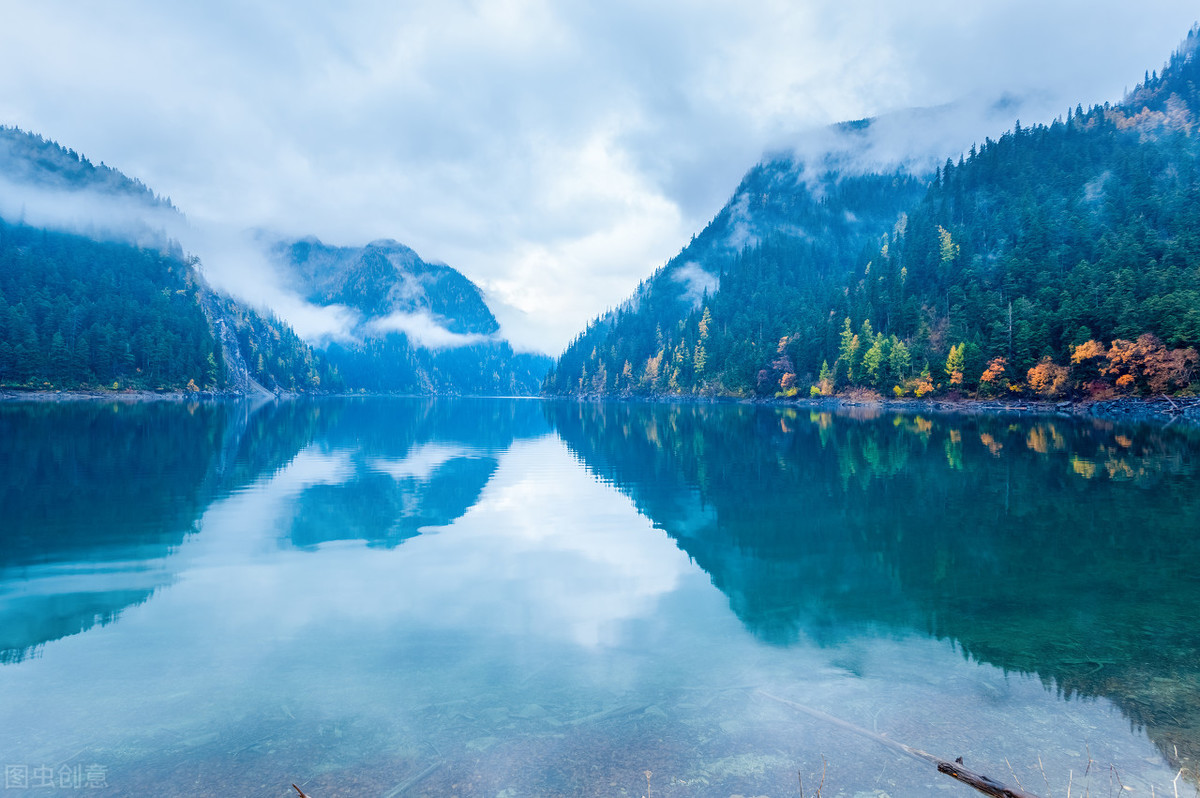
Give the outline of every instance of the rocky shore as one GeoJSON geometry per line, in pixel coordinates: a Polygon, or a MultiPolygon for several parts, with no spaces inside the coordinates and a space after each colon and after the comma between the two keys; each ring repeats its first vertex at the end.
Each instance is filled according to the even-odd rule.
{"type": "Polygon", "coordinates": [[[831,409],[863,408],[876,407],[896,412],[925,412],[970,415],[1004,415],[1081,417],[1133,422],[1186,423],[1200,425],[1200,397],[1184,397],[1176,398],[1160,396],[1156,397],[1127,397],[1097,401],[997,401],[962,399],[958,400],[937,399],[933,400],[899,399],[861,400],[835,397],[790,401],[782,404],[831,409]]]}
{"type": "MultiPolygon", "coordinates": [[[[864,399],[841,397],[762,400],[763,404],[831,410],[873,409],[909,413],[920,412],[967,415],[1002,415],[1082,417],[1134,422],[1143,421],[1200,425],[1200,397],[1159,397],[1127,397],[1096,401],[1051,401],[1017,400],[1005,401],[962,399],[864,399]]],[[[243,399],[269,399],[277,396],[268,392],[248,394],[224,392],[66,390],[62,391],[40,391],[0,388],[0,401],[53,402],[82,401],[141,402],[156,401],[213,401],[243,399]]],[[[735,403],[747,400],[716,397],[661,396],[616,398],[612,401],[735,403]]],[[[605,401],[599,397],[580,397],[575,401],[605,401]]],[[[276,398],[290,398],[293,394],[281,394],[276,398]]]]}
{"type": "Polygon", "coordinates": [[[0,402],[60,402],[79,401],[136,402],[165,401],[205,401],[250,398],[259,396],[227,392],[211,392],[123,390],[116,391],[94,390],[83,390],[41,391],[4,388],[0,390],[0,402]]]}

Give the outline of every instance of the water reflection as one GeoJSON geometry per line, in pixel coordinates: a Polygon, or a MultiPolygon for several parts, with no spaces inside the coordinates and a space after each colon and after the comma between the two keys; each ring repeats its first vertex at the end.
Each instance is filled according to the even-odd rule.
{"type": "Polygon", "coordinates": [[[805,636],[831,645],[866,628],[916,630],[955,641],[966,655],[1013,672],[1034,673],[1064,696],[1106,696],[1148,733],[1175,768],[1200,759],[1200,629],[1194,622],[1199,599],[1200,485],[1197,475],[1200,434],[1195,430],[1116,426],[1099,422],[859,413],[855,416],[772,408],[638,405],[602,406],[558,403],[546,406],[557,431],[588,467],[623,491],[709,573],[745,626],[766,642],[785,646],[805,636]]]}
{"type": "Polygon", "coordinates": [[[423,528],[447,525],[464,514],[474,504],[497,468],[497,457],[519,437],[529,437],[550,431],[536,402],[496,402],[464,399],[406,401],[366,400],[339,403],[326,408],[327,420],[316,443],[321,450],[345,457],[350,471],[335,483],[313,485],[299,497],[289,535],[292,544],[303,549],[338,540],[363,540],[374,546],[392,547],[420,533],[423,528]]]}
{"type": "Polygon", "coordinates": [[[332,540],[365,539],[376,545],[394,545],[426,526],[444,525],[468,510],[496,468],[495,454],[507,448],[516,437],[542,434],[549,430],[539,408],[531,402],[345,400],[336,402],[0,404],[3,466],[0,470],[0,663],[22,661],[46,643],[111,623],[127,608],[141,604],[174,579],[182,563],[171,556],[196,529],[201,515],[212,502],[278,473],[308,447],[345,458],[352,466],[333,482],[310,484],[297,501],[287,536],[293,545],[309,548],[332,540]]]}
{"type": "Polygon", "coordinates": [[[0,506],[3,510],[3,532],[0,536],[0,662],[19,662],[44,643],[111,622],[127,607],[141,603],[172,578],[162,560],[189,535],[210,491],[210,476],[218,464],[226,436],[245,412],[239,406],[89,405],[81,406],[0,404],[0,428],[4,465],[0,470],[0,506]]]}
{"type": "Polygon", "coordinates": [[[6,466],[3,504],[22,525],[0,530],[0,627],[11,660],[0,669],[0,750],[34,766],[84,756],[108,764],[115,794],[280,794],[294,780],[312,794],[645,794],[650,769],[653,795],[793,794],[800,768],[811,791],[828,756],[827,795],[928,795],[944,780],[755,697],[759,689],[774,691],[1004,777],[1004,756],[1035,779],[1040,755],[1059,795],[1093,753],[1102,768],[1115,762],[1126,784],[1168,784],[1174,775],[1126,718],[1141,722],[1173,763],[1192,757],[1197,632],[1187,628],[1198,585],[1188,572],[1197,517],[1195,437],[1169,430],[1112,428],[1068,422],[814,414],[754,407],[542,405],[536,402],[353,399],[245,405],[72,406],[8,411],[10,463],[41,462],[38,479],[6,466]]]}

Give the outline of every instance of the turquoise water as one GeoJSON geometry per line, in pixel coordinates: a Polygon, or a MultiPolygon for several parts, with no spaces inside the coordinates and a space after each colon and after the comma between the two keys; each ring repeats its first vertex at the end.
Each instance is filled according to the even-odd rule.
{"type": "Polygon", "coordinates": [[[1045,795],[1194,795],[1200,744],[1200,575],[1200,432],[1063,420],[829,413],[737,406],[591,405],[529,401],[341,400],[310,404],[0,405],[0,756],[7,794],[285,796],[294,781],[313,797],[402,795],[800,796],[882,796],[975,795],[971,789],[858,733],[770,698],[774,695],[1045,795]]]}

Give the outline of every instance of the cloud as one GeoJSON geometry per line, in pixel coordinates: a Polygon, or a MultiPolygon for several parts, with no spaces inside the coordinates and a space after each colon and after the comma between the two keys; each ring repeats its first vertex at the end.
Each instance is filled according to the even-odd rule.
{"type": "Polygon", "coordinates": [[[13,181],[0,174],[0,217],[13,223],[22,222],[33,226],[86,235],[97,240],[130,242],[147,247],[165,247],[169,239],[179,239],[186,227],[186,222],[178,212],[159,206],[153,206],[131,196],[90,189],[66,190],[41,187],[13,181]]]}
{"type": "Polygon", "coordinates": [[[938,107],[905,109],[886,113],[869,120],[861,120],[804,131],[785,150],[796,162],[802,178],[818,189],[824,173],[831,170],[846,174],[901,170],[917,175],[931,173],[947,159],[956,160],[974,145],[982,145],[987,137],[996,138],[1020,119],[1050,120],[1058,110],[1044,95],[1021,97],[1007,94],[997,97],[970,96],[938,107]]]}
{"type": "Polygon", "coordinates": [[[720,283],[719,278],[703,269],[699,264],[689,261],[671,272],[670,276],[672,280],[682,285],[683,291],[680,298],[698,308],[705,295],[715,293],[720,283]]]}
{"type": "MultiPolygon", "coordinates": [[[[806,0],[567,3],[521,0],[491,3],[357,0],[335,7],[308,2],[218,0],[198,6],[119,0],[94,6],[47,0],[8,8],[0,38],[0,120],[32,129],[124,170],[173,200],[193,221],[236,229],[258,226],[350,246],[389,236],[462,271],[509,307],[522,340],[546,350],[560,349],[590,317],[619,304],[718,210],[761,154],[794,145],[799,131],[912,107],[937,107],[978,96],[981,107],[1006,94],[1023,99],[1022,123],[1042,121],[1075,105],[1112,100],[1167,58],[1197,16],[1193,2],[1165,0],[1097,7],[1079,0],[984,0],[966,5],[948,0],[806,0]]],[[[997,111],[971,130],[997,136],[1013,121],[997,111]]]]}
{"type": "Polygon", "coordinates": [[[349,342],[355,339],[354,331],[361,321],[360,313],[343,305],[318,306],[307,301],[291,288],[268,254],[260,234],[252,231],[237,231],[216,223],[191,223],[181,234],[181,242],[186,252],[200,257],[200,273],[216,289],[234,296],[254,308],[271,313],[286,321],[300,337],[313,344],[322,345],[334,340],[349,342]]]}
{"type": "Polygon", "coordinates": [[[369,459],[367,465],[374,471],[386,474],[398,481],[413,479],[422,482],[428,482],[443,465],[455,460],[486,456],[484,452],[462,446],[437,443],[423,443],[417,446],[402,459],[380,457],[369,459]]]}
{"type": "Polygon", "coordinates": [[[402,332],[413,342],[423,347],[431,349],[445,349],[472,345],[493,340],[492,336],[477,334],[460,334],[451,332],[435,320],[428,311],[419,311],[414,313],[398,312],[382,318],[369,320],[364,326],[364,331],[370,334],[381,334],[391,332],[402,332]]]}

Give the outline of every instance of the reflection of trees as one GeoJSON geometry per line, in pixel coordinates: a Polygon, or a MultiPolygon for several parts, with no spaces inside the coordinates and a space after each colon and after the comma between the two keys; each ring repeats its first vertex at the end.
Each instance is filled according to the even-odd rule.
{"type": "Polygon", "coordinates": [[[1149,733],[1173,763],[1200,758],[1200,630],[1192,620],[1200,603],[1200,580],[1194,574],[1200,518],[1196,431],[1051,419],[864,414],[858,418],[790,409],[709,406],[551,405],[549,412],[561,436],[590,468],[619,487],[710,574],[744,624],[764,640],[783,645],[802,633],[824,641],[866,625],[911,628],[957,641],[966,654],[1007,669],[1037,674],[1064,694],[1108,697],[1149,733]]]}
{"type": "Polygon", "coordinates": [[[297,542],[308,546],[333,537],[354,537],[392,546],[425,525],[444,524],[464,513],[476,500],[497,465],[494,455],[517,439],[549,431],[538,403],[471,400],[366,400],[203,403],[92,403],[0,404],[0,435],[6,463],[0,472],[0,662],[20,661],[42,644],[114,621],[125,608],[145,601],[174,578],[169,556],[193,530],[210,502],[281,470],[309,445],[353,450],[361,463],[373,457],[402,459],[423,443],[449,440],[469,454],[441,464],[434,480],[402,479],[371,471],[359,485],[321,485],[301,498],[297,542]],[[88,578],[96,563],[121,563],[121,578],[88,578]],[[72,577],[44,589],[39,580],[67,573],[72,577]]]}
{"type": "Polygon", "coordinates": [[[25,591],[28,579],[61,572],[64,566],[76,563],[147,561],[163,558],[190,533],[209,498],[213,471],[230,432],[239,426],[247,410],[241,404],[88,404],[0,405],[0,440],[4,441],[8,463],[0,472],[0,504],[4,509],[4,532],[0,537],[0,581],[12,581],[0,606],[0,661],[19,661],[40,644],[110,622],[126,607],[142,602],[171,577],[160,568],[139,569],[121,589],[76,573],[54,592],[25,591]]]}
{"type": "Polygon", "coordinates": [[[5,532],[0,538],[0,567],[37,563],[125,556],[130,545],[149,545],[163,551],[180,543],[205,503],[202,489],[228,429],[234,426],[243,409],[240,405],[156,403],[140,404],[0,404],[0,440],[4,441],[7,464],[0,472],[0,504],[4,509],[5,532]]]}

